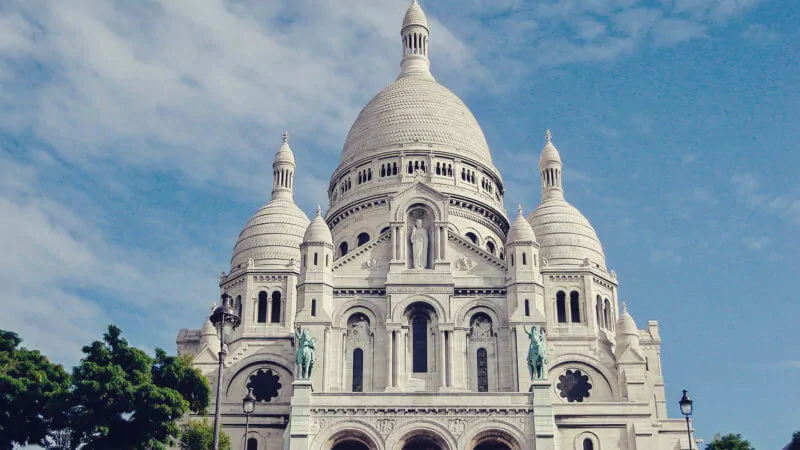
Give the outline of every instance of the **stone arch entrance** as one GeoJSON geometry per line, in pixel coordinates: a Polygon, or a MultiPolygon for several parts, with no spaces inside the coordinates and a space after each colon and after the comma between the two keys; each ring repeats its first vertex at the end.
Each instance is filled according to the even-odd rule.
{"type": "Polygon", "coordinates": [[[508,432],[501,430],[493,429],[480,432],[473,438],[469,442],[468,449],[473,450],[520,450],[522,449],[517,440],[508,432]]]}
{"type": "Polygon", "coordinates": [[[409,434],[399,442],[398,448],[401,450],[449,450],[449,446],[447,444],[438,434],[425,430],[421,430],[409,434]]]}
{"type": "Polygon", "coordinates": [[[374,439],[367,433],[361,430],[355,429],[347,429],[335,433],[328,441],[328,445],[323,445],[323,448],[327,448],[331,450],[376,450],[379,448],[374,439]]]}

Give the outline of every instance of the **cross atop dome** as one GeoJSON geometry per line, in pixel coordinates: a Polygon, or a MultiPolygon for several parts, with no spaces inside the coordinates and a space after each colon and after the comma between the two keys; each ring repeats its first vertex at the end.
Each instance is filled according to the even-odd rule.
{"type": "Polygon", "coordinates": [[[282,135],[282,140],[284,143],[288,143],[289,139],[289,134],[288,130],[283,130],[282,135]]]}
{"type": "Polygon", "coordinates": [[[546,129],[545,133],[546,143],[551,143],[552,141],[552,135],[550,130],[548,129],[546,129]]]}
{"type": "Polygon", "coordinates": [[[521,204],[518,204],[517,211],[518,211],[518,215],[521,216],[523,215],[523,209],[521,204]]]}
{"type": "Polygon", "coordinates": [[[321,211],[322,209],[320,205],[318,205],[316,209],[316,214],[317,216],[321,216],[321,211]]]}

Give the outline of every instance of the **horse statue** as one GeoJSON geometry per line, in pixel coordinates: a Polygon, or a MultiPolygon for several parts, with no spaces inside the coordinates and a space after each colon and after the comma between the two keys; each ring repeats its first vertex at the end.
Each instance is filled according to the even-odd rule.
{"type": "Polygon", "coordinates": [[[530,339],[530,343],[527,362],[529,373],[531,380],[540,380],[546,378],[546,369],[548,364],[546,338],[544,327],[538,327],[534,325],[530,328],[530,333],[523,325],[523,329],[530,339]]]}
{"type": "Polygon", "coordinates": [[[295,335],[297,344],[296,361],[296,379],[306,379],[310,378],[312,369],[316,360],[315,353],[315,339],[310,336],[308,329],[301,329],[299,326],[295,331],[295,335]]]}

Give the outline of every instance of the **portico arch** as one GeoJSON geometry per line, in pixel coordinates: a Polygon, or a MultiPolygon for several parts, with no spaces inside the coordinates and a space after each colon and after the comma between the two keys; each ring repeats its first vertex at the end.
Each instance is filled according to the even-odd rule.
{"type": "Polygon", "coordinates": [[[457,443],[449,431],[440,424],[427,420],[421,420],[405,424],[392,432],[386,440],[386,450],[454,450],[458,448],[457,443]]]}
{"type": "Polygon", "coordinates": [[[478,427],[474,434],[465,436],[466,445],[464,448],[471,450],[521,450],[529,447],[526,445],[524,433],[519,430],[504,423],[495,422],[487,424],[483,427],[478,427]]]}
{"type": "Polygon", "coordinates": [[[318,435],[315,440],[317,444],[310,447],[325,450],[377,450],[382,449],[382,441],[377,431],[367,424],[360,421],[348,421],[335,424],[328,430],[318,435]]]}

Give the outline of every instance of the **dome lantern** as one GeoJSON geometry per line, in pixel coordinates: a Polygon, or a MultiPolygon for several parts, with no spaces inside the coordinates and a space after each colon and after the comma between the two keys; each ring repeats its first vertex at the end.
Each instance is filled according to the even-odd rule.
{"type": "Polygon", "coordinates": [[[413,74],[422,75],[431,79],[433,78],[430,72],[430,63],[428,55],[428,39],[429,33],[427,19],[417,0],[413,0],[406,12],[403,22],[401,33],[403,48],[403,56],[401,62],[401,78],[413,74]]]}
{"type": "Polygon", "coordinates": [[[282,136],[283,142],[276,152],[273,164],[273,183],[272,198],[282,197],[291,199],[293,195],[293,186],[295,167],[296,167],[293,153],[288,143],[289,139],[288,131],[284,130],[282,136]]]}
{"type": "Polygon", "coordinates": [[[545,131],[546,142],[541,154],[539,162],[540,173],[542,181],[542,200],[551,199],[563,199],[562,176],[561,178],[562,168],[562,164],[559,153],[552,141],[552,135],[549,129],[545,131]]]}

